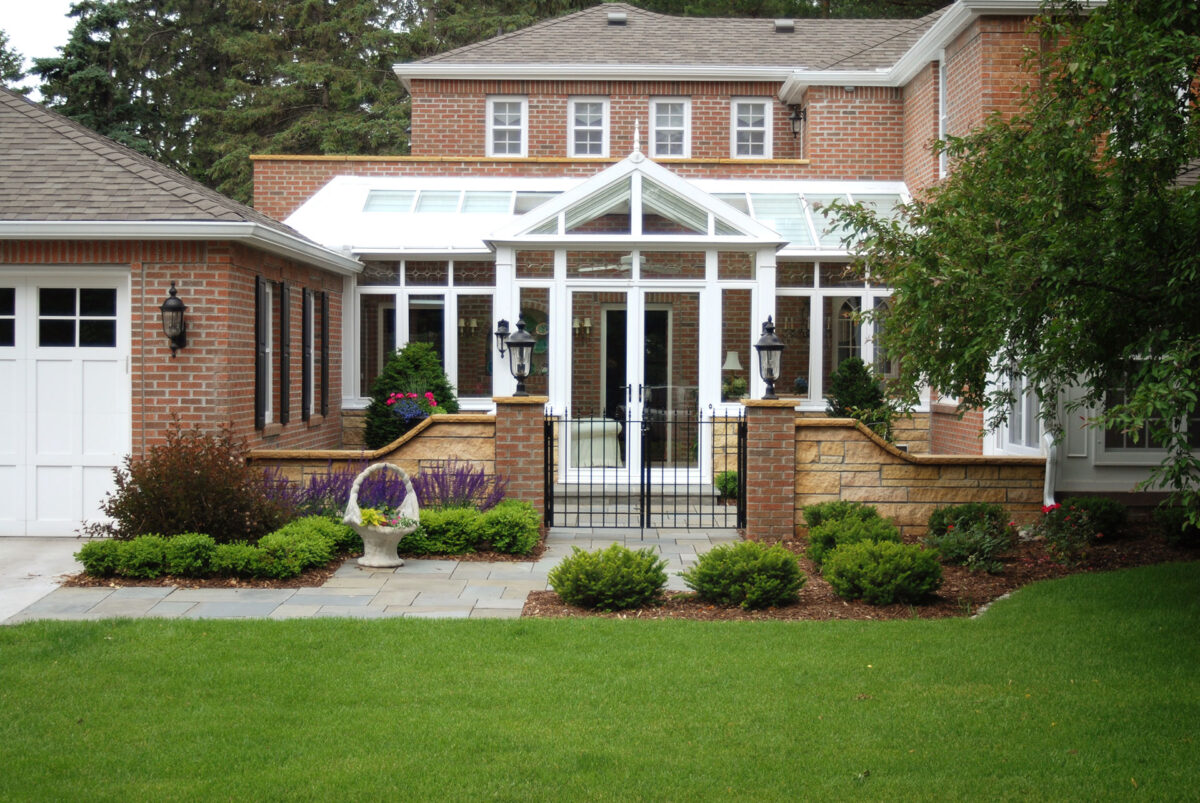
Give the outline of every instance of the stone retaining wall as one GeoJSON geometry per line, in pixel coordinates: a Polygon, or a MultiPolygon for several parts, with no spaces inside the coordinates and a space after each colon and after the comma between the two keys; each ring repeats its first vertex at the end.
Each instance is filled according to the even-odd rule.
{"type": "Polygon", "coordinates": [[[902,452],[853,419],[797,418],[796,427],[795,511],[798,532],[804,535],[802,507],[815,503],[842,499],[876,505],[881,515],[896,521],[905,536],[914,537],[924,534],[930,513],[939,506],[969,502],[993,502],[1002,505],[1009,516],[1020,523],[1028,523],[1040,516],[1045,466],[1043,457],[925,455],[902,452]]]}

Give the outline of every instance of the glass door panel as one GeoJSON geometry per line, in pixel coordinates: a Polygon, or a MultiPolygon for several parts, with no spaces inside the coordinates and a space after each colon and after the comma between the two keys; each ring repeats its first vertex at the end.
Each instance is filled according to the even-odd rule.
{"type": "Polygon", "coordinates": [[[645,458],[651,468],[680,469],[698,468],[699,331],[700,298],[697,292],[675,292],[643,291],[642,330],[640,339],[636,341],[641,370],[640,397],[645,434],[645,458]]]}
{"type": "Polygon", "coordinates": [[[570,423],[563,439],[567,467],[574,469],[624,469],[629,452],[630,386],[627,342],[628,299],[625,291],[577,290],[570,293],[569,323],[570,327],[570,423]]]}

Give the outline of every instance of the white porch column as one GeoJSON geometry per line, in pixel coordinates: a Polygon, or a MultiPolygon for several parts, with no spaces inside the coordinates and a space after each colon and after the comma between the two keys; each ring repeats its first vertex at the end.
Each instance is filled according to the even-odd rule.
{"type": "MultiPolygon", "coordinates": [[[[501,319],[508,320],[511,331],[516,331],[516,323],[519,316],[519,300],[516,286],[515,249],[510,246],[497,246],[495,267],[496,279],[493,308],[493,318],[491,330],[494,334],[501,319]]],[[[492,397],[510,397],[516,391],[516,384],[509,370],[507,352],[502,359],[492,336],[492,397]]]]}
{"type": "Polygon", "coordinates": [[[760,400],[765,392],[765,384],[760,377],[757,351],[752,347],[761,334],[763,324],[769,315],[774,319],[776,307],[777,266],[775,249],[758,249],[756,261],[756,287],[753,297],[753,338],[751,342],[750,359],[754,362],[750,372],[750,398],[760,400]]]}

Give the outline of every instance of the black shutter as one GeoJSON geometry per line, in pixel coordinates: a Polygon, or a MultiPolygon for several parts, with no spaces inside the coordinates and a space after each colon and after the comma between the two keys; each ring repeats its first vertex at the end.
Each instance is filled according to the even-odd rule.
{"type": "Polygon", "coordinates": [[[325,291],[320,293],[320,327],[319,331],[321,344],[320,383],[320,413],[323,417],[328,415],[329,387],[329,310],[328,295],[325,291]]]}
{"type": "Polygon", "coordinates": [[[267,307],[265,281],[260,275],[255,278],[255,316],[254,320],[255,354],[255,428],[260,430],[264,428],[266,423],[267,391],[270,367],[267,358],[267,333],[270,322],[270,311],[267,307]]]}
{"type": "Polygon", "coordinates": [[[312,325],[313,309],[312,291],[304,288],[302,298],[302,402],[301,419],[306,422],[310,420],[310,411],[312,407],[312,378],[313,358],[312,341],[313,329],[312,325]]]}
{"type": "Polygon", "coordinates": [[[290,419],[290,361],[291,353],[290,330],[290,299],[289,286],[284,282],[280,282],[280,289],[280,424],[287,424],[290,419]]]}

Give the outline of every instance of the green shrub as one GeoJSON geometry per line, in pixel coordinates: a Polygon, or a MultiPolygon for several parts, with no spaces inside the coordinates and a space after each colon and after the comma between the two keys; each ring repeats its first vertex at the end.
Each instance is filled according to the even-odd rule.
{"type": "Polygon", "coordinates": [[[847,599],[862,599],[869,603],[882,605],[898,602],[917,602],[933,593],[942,584],[942,569],[935,554],[916,545],[909,545],[887,541],[864,541],[837,547],[829,555],[822,574],[837,594],[847,599]]]}
{"type": "Polygon", "coordinates": [[[1111,498],[1101,496],[1071,497],[1064,504],[1069,516],[1071,510],[1085,513],[1090,526],[1096,528],[1093,537],[1115,538],[1122,535],[1127,523],[1128,515],[1126,506],[1111,498]]]}
{"type": "Polygon", "coordinates": [[[725,471],[717,474],[714,481],[715,486],[720,498],[724,499],[735,500],[738,498],[739,482],[738,472],[734,471],[725,471]]]}
{"type": "Polygon", "coordinates": [[[142,535],[124,544],[120,554],[119,574],[133,578],[150,579],[158,577],[164,573],[167,539],[157,535],[142,535]]]}
{"type": "Polygon", "coordinates": [[[122,562],[122,554],[125,543],[112,539],[97,539],[84,544],[80,550],[74,556],[84,567],[85,571],[90,575],[98,577],[105,577],[117,574],[122,562]]]}
{"type": "Polygon", "coordinates": [[[1012,547],[1012,529],[1005,525],[995,526],[989,521],[977,519],[968,521],[962,525],[946,524],[947,529],[941,535],[929,534],[924,538],[924,545],[937,553],[944,563],[964,566],[972,571],[986,571],[990,573],[999,573],[1004,569],[999,557],[1012,547]]]}
{"type": "MultiPolygon", "coordinates": [[[[476,529],[481,515],[475,509],[453,508],[440,509],[422,509],[420,513],[420,535],[409,543],[422,543],[424,547],[421,552],[431,554],[459,554],[474,551],[479,541],[476,529]]],[[[403,545],[410,540],[407,536],[401,543],[402,551],[410,551],[403,545]]]]}
{"type": "Polygon", "coordinates": [[[479,516],[475,529],[477,541],[481,545],[490,545],[492,549],[498,552],[523,555],[532,551],[538,543],[540,518],[535,508],[527,502],[509,498],[479,516]]]}
{"type": "Polygon", "coordinates": [[[783,606],[796,603],[800,589],[806,580],[793,553],[778,545],[767,547],[757,542],[745,541],[734,544],[718,546],[701,556],[695,566],[681,575],[688,587],[696,591],[702,599],[716,604],[735,605],[748,609],[783,606]]]}
{"type": "Polygon", "coordinates": [[[836,417],[851,417],[860,420],[886,440],[891,440],[891,423],[894,413],[893,406],[887,402],[882,383],[859,357],[852,357],[845,360],[831,373],[827,390],[827,414],[836,417]]]}
{"type": "Polygon", "coordinates": [[[367,448],[374,449],[387,445],[403,435],[420,421],[409,422],[395,415],[386,401],[392,393],[399,392],[432,393],[441,411],[454,414],[459,408],[457,399],[433,344],[412,341],[402,349],[392,353],[371,388],[372,399],[367,410],[364,437],[367,448]]]}
{"type": "Polygon", "coordinates": [[[878,511],[872,506],[857,502],[837,500],[807,506],[803,508],[803,515],[807,528],[814,528],[825,522],[851,518],[861,520],[878,518],[878,511]]]}
{"type": "Polygon", "coordinates": [[[1164,503],[1155,509],[1153,516],[1156,524],[1168,543],[1176,546],[1191,547],[1200,546],[1200,529],[1190,522],[1185,508],[1177,505],[1171,505],[1164,503]]]}
{"type": "Polygon", "coordinates": [[[277,533],[317,537],[324,539],[333,555],[362,550],[362,540],[350,526],[319,515],[313,515],[294,520],[275,531],[277,533]]]}
{"type": "Polygon", "coordinates": [[[188,533],[169,538],[165,548],[165,567],[168,574],[183,577],[200,577],[209,574],[212,569],[212,560],[216,545],[214,540],[210,535],[195,533],[188,533]]]}
{"type": "Polygon", "coordinates": [[[603,611],[612,611],[640,607],[653,601],[660,593],[666,582],[665,561],[657,557],[651,549],[631,550],[619,544],[614,544],[601,552],[585,552],[573,547],[573,552],[549,573],[548,579],[551,586],[566,603],[603,611]]]}
{"type": "Polygon", "coordinates": [[[262,552],[257,546],[243,542],[217,544],[214,551],[211,564],[213,573],[218,575],[248,578],[262,575],[263,556],[262,552]]]}
{"type": "Polygon", "coordinates": [[[219,542],[257,538],[283,524],[283,508],[268,498],[261,471],[246,464],[243,445],[235,441],[228,427],[214,434],[196,429],[169,428],[164,445],[152,446],[142,458],[126,457],[122,466],[114,469],[115,490],[106,496],[100,508],[112,521],[85,524],[82,530],[85,535],[132,539],[145,534],[177,535],[184,533],[209,533],[219,542]]]}
{"type": "Polygon", "coordinates": [[[865,541],[874,542],[885,541],[898,543],[901,539],[899,529],[888,520],[876,517],[864,519],[850,518],[829,520],[809,530],[806,555],[820,568],[831,551],[844,545],[854,544],[865,541]]]}
{"type": "Polygon", "coordinates": [[[1032,527],[1033,534],[1042,538],[1045,542],[1047,550],[1054,559],[1066,565],[1075,565],[1085,560],[1089,549],[1096,541],[1120,533],[1125,523],[1126,511],[1123,505],[1105,497],[1080,497],[1069,499],[1063,503],[1043,507],[1043,518],[1032,527]]]}
{"type": "Polygon", "coordinates": [[[999,504],[974,502],[935,508],[928,520],[928,531],[930,536],[941,536],[947,533],[949,526],[959,529],[979,521],[986,523],[988,527],[996,530],[1007,529],[1007,520],[1003,509],[999,504]]]}
{"type": "Polygon", "coordinates": [[[294,577],[311,568],[324,565],[332,559],[332,545],[327,539],[315,532],[309,531],[298,531],[294,532],[276,532],[263,536],[256,545],[260,554],[259,575],[277,579],[285,579],[294,577]]]}

